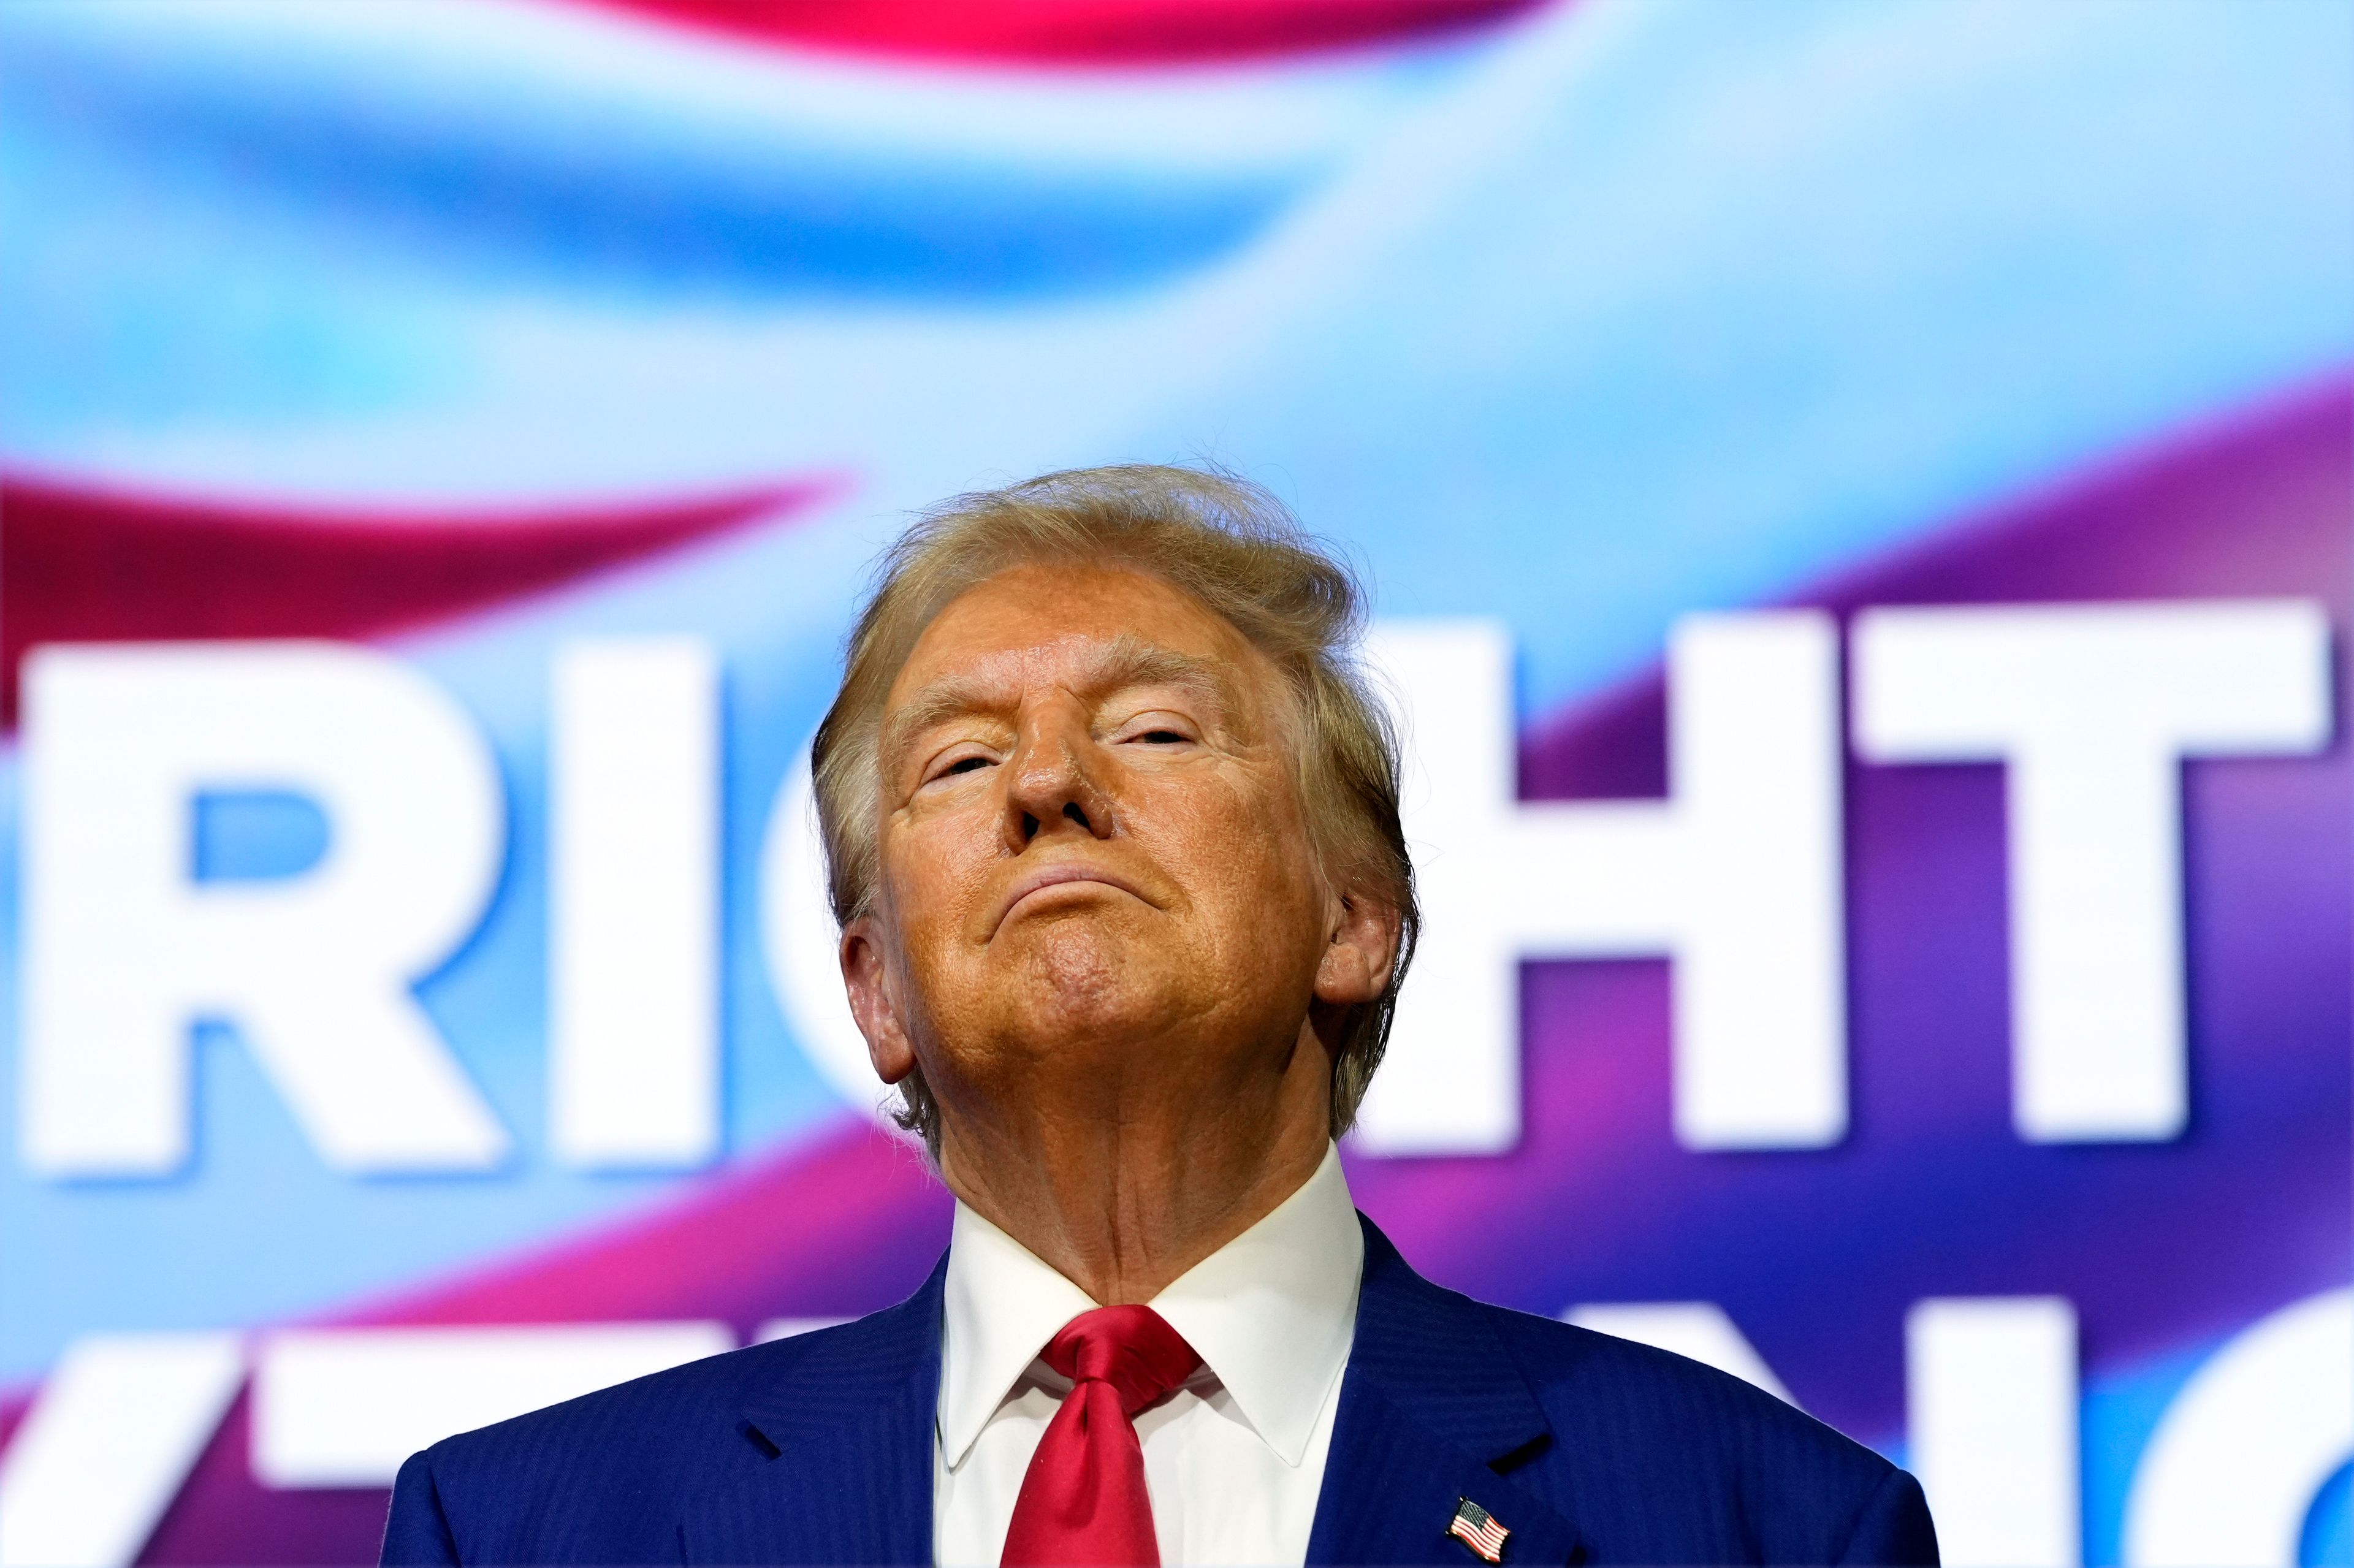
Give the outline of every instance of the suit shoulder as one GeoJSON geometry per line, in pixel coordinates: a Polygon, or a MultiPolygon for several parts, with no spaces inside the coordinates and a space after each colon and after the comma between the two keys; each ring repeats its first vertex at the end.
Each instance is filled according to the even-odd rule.
{"type": "Polygon", "coordinates": [[[1704,1429],[1738,1438],[1744,1448],[1778,1453],[1851,1470],[1860,1485],[1877,1486],[1894,1467],[1887,1459],[1778,1397],[1738,1377],[1687,1357],[1634,1340],[1507,1308],[1490,1307],[1491,1320],[1549,1413],[1557,1405],[1638,1427],[1656,1426],[1667,1441],[1686,1442],[1704,1429]]]}
{"type": "Polygon", "coordinates": [[[1544,1407],[1557,1435],[1587,1439],[1596,1449],[1617,1456],[1612,1462],[1645,1471],[1657,1479],[1681,1473],[1698,1485],[1761,1499],[1814,1499],[1809,1511],[1825,1522],[1851,1520],[1902,1474],[1888,1459],[1770,1393],[1691,1359],[1633,1340],[1510,1309],[1490,1307],[1491,1321],[1544,1407]]]}
{"type": "Polygon", "coordinates": [[[654,1560],[672,1554],[676,1503],[705,1478],[758,1457],[741,1414],[747,1396],[784,1378],[848,1325],[704,1358],[438,1441],[403,1468],[402,1486],[431,1489],[444,1527],[464,1561],[500,1561],[654,1560]]]}
{"type": "Polygon", "coordinates": [[[747,1388],[779,1373],[808,1351],[790,1340],[758,1344],[695,1360],[443,1439],[432,1447],[439,1472],[447,1475],[449,1464],[492,1458],[503,1463],[583,1445],[606,1445],[631,1433],[659,1434],[666,1440],[673,1429],[702,1424],[700,1419],[731,1404],[747,1388]]]}

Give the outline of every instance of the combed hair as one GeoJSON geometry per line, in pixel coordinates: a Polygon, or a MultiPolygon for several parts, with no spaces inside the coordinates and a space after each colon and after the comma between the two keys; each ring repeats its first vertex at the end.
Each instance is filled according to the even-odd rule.
{"type": "MultiPolygon", "coordinates": [[[[1151,574],[1187,592],[1230,624],[1276,666],[1288,692],[1297,787],[1321,871],[1348,898],[1368,898],[1398,913],[1401,936],[1385,991],[1342,1022],[1329,1102],[1333,1137],[1348,1130],[1383,1054],[1420,924],[1413,872],[1400,821],[1400,744],[1387,708],[1373,697],[1359,661],[1364,598],[1351,570],[1310,537],[1267,489],[1231,474],[1156,465],[1124,465],[1053,473],[995,491],[961,494],[922,514],[877,562],[874,588],[847,640],[843,683],[813,741],[811,762],[833,914],[843,927],[870,912],[878,869],[879,740],[886,695],[926,628],[960,595],[1015,566],[1064,564],[1121,567],[1151,574]]],[[[897,1122],[920,1136],[937,1161],[940,1139],[939,1109],[918,1068],[902,1081],[897,1122]]]]}

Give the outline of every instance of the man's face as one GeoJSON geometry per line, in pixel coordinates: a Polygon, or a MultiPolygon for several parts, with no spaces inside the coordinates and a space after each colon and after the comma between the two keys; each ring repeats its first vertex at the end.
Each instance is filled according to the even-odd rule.
{"type": "Polygon", "coordinates": [[[855,1010],[886,1081],[919,1062],[954,1137],[960,1119],[1056,1106],[1074,1115],[1127,1116],[1157,1096],[1182,1094],[1213,1105],[1296,1070],[1295,1053],[1322,1051],[1304,1024],[1312,1000],[1334,984],[1328,955],[1349,916],[1317,870],[1296,789],[1283,690],[1270,664],[1224,620],[1165,581],[1133,570],[1025,566],[995,577],[953,601],[925,631],[886,697],[880,747],[879,880],[875,914],[844,932],[843,959],[855,1010]]]}

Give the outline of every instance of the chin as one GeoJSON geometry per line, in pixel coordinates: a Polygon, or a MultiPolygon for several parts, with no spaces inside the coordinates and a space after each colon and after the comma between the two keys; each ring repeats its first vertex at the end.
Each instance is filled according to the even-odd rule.
{"type": "Polygon", "coordinates": [[[1172,971],[1173,955],[1144,948],[1094,923],[1052,922],[1025,932],[1020,948],[1008,954],[999,987],[1002,1006],[990,1010],[1007,1021],[1008,1033],[1040,1044],[1067,1044],[1117,1038],[1165,1022],[1182,1010],[1182,1002],[1161,980],[1172,971]]]}

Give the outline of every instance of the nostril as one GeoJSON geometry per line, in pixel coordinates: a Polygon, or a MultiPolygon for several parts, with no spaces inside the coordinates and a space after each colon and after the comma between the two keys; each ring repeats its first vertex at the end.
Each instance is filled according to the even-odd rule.
{"type": "Polygon", "coordinates": [[[1037,817],[1025,811],[1022,816],[1022,838],[1025,843],[1034,839],[1037,833],[1042,824],[1037,817]]]}
{"type": "Polygon", "coordinates": [[[1091,830],[1091,824],[1083,809],[1075,801],[1066,803],[1063,809],[1063,815],[1083,829],[1091,830]]]}

